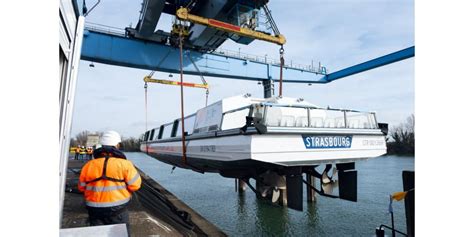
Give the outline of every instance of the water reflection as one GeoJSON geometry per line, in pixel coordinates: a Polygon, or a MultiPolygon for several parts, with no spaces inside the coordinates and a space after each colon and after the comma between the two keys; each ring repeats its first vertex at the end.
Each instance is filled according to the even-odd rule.
{"type": "Polygon", "coordinates": [[[288,236],[290,231],[288,212],[288,208],[283,208],[275,204],[273,204],[268,200],[257,200],[253,203],[256,211],[256,223],[260,230],[263,236],[288,236]]]}
{"type": "Polygon", "coordinates": [[[236,217],[235,230],[243,230],[245,231],[240,231],[239,235],[241,236],[245,236],[250,234],[255,231],[254,230],[253,226],[249,225],[248,226],[249,221],[254,218],[253,217],[251,211],[248,210],[247,197],[247,193],[245,192],[235,192],[236,197],[237,195],[236,202],[236,217]]]}
{"type": "Polygon", "coordinates": [[[245,192],[237,192],[238,197],[237,199],[238,203],[237,205],[237,209],[239,216],[239,217],[244,216],[248,215],[247,214],[246,209],[247,211],[246,204],[246,197],[245,192]]]}
{"type": "Polygon", "coordinates": [[[324,236],[325,234],[324,229],[325,229],[322,222],[319,210],[317,199],[316,198],[316,202],[308,202],[306,203],[305,212],[306,223],[305,228],[307,228],[306,232],[311,234],[312,235],[316,235],[316,234],[324,236]]]}
{"type": "Polygon", "coordinates": [[[318,215],[316,202],[308,202],[307,205],[306,209],[307,225],[313,227],[315,227],[319,221],[319,217],[318,215]]]}

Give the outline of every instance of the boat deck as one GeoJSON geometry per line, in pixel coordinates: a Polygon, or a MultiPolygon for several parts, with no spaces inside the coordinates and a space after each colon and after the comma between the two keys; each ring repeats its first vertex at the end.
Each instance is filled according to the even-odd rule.
{"type": "MultiPolygon", "coordinates": [[[[135,193],[129,206],[130,231],[131,236],[226,236],[226,234],[201,216],[148,176],[139,170],[143,180],[141,189],[135,193]]],[[[61,228],[68,228],[85,227],[89,226],[88,216],[84,201],[83,194],[78,192],[77,187],[78,178],[80,170],[86,161],[74,160],[69,160],[66,184],[66,191],[61,228]]]]}

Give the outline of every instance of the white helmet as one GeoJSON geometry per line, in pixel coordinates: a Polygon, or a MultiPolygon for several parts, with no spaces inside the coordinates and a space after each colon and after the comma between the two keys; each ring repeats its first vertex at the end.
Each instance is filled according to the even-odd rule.
{"type": "Polygon", "coordinates": [[[122,141],[119,133],[115,131],[106,131],[101,137],[99,142],[100,142],[101,145],[110,146],[115,146],[122,141]]]}

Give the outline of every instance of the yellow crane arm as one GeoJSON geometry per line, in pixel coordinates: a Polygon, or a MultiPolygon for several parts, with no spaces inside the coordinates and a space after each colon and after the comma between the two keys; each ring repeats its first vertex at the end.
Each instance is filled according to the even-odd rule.
{"type": "MultiPolygon", "coordinates": [[[[177,86],[181,85],[181,82],[168,80],[160,79],[154,79],[149,76],[145,76],[144,79],[145,82],[157,83],[171,85],[177,85],[177,86]]],[[[208,84],[200,84],[194,83],[182,82],[183,86],[189,87],[200,88],[209,89],[208,84]]]]}
{"type": "Polygon", "coordinates": [[[284,36],[280,34],[275,36],[269,35],[259,32],[237,26],[224,22],[212,19],[205,18],[195,15],[190,14],[187,8],[182,7],[176,11],[176,16],[181,20],[189,21],[191,22],[211,27],[220,30],[236,34],[247,37],[261,40],[282,45],[286,43],[286,40],[284,36]]]}

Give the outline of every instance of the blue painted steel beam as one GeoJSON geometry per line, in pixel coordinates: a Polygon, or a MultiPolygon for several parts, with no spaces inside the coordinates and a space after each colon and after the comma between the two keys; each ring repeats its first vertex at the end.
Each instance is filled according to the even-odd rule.
{"type": "MultiPolygon", "coordinates": [[[[136,39],[128,38],[121,35],[105,33],[91,30],[85,30],[81,55],[81,59],[106,64],[166,72],[175,73],[179,73],[179,49],[174,47],[153,42],[136,39]]],[[[198,75],[201,73],[205,76],[247,80],[279,80],[279,64],[275,65],[228,56],[210,53],[201,53],[196,51],[186,50],[183,62],[183,70],[185,74],[198,75]],[[195,62],[199,70],[196,70],[189,57],[195,62]]],[[[295,68],[285,67],[283,77],[284,82],[303,83],[326,83],[358,73],[402,60],[414,56],[414,46],[409,48],[374,59],[324,76],[315,72],[295,68]]]]}
{"type": "MultiPolygon", "coordinates": [[[[152,70],[174,73],[179,73],[179,49],[174,47],[143,40],[128,38],[123,36],[111,34],[107,34],[90,30],[85,30],[81,55],[81,59],[84,60],[113,65],[152,70]]],[[[183,62],[183,69],[184,73],[194,75],[199,75],[199,71],[205,76],[229,78],[247,80],[279,80],[279,65],[275,65],[222,55],[209,53],[203,53],[186,50],[183,62]],[[197,70],[189,59],[190,56],[200,70],[197,70]]],[[[324,76],[314,72],[290,68],[284,68],[284,82],[313,83],[326,83],[322,79],[324,76]]]]}
{"type": "Polygon", "coordinates": [[[387,55],[370,60],[366,62],[355,65],[329,74],[325,76],[325,81],[329,82],[359,73],[379,67],[396,62],[412,57],[414,57],[415,53],[415,47],[413,46],[408,48],[407,48],[387,55]]]}

